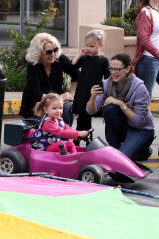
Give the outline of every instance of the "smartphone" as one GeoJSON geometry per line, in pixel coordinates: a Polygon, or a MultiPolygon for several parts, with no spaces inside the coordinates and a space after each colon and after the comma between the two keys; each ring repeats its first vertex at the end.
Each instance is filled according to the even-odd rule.
{"type": "MultiPolygon", "coordinates": [[[[104,90],[103,85],[103,81],[96,81],[96,83],[95,84],[100,86],[102,89],[103,92],[104,90]]],[[[101,90],[100,89],[100,91],[101,91],[101,90]]]]}

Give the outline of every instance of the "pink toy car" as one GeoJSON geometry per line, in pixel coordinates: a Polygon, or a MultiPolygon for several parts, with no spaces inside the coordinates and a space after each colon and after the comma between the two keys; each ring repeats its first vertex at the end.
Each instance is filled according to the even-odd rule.
{"type": "MultiPolygon", "coordinates": [[[[54,176],[57,176],[65,178],[77,179],[85,181],[103,184],[105,180],[105,175],[108,175],[116,181],[119,182],[128,182],[132,183],[139,179],[145,178],[152,170],[138,162],[133,162],[125,155],[116,149],[110,146],[108,146],[98,137],[91,142],[85,147],[77,147],[77,153],[71,154],[66,152],[61,148],[61,153],[53,152],[39,151],[32,148],[32,143],[31,139],[33,139],[36,128],[25,125],[19,125],[5,124],[4,133],[4,142],[12,147],[3,151],[1,156],[0,163],[0,174],[10,174],[27,172],[31,173],[40,172],[45,172],[49,173],[54,176]]],[[[89,140],[89,137],[86,138],[89,140]]]]}

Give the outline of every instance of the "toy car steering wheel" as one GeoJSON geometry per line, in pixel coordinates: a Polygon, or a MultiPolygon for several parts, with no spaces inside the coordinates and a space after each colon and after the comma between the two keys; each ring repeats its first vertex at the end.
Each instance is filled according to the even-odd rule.
{"type": "Polygon", "coordinates": [[[78,140],[80,142],[82,140],[86,142],[86,146],[87,145],[91,142],[90,134],[95,130],[92,128],[88,130],[87,129],[88,135],[86,137],[82,138],[83,137],[78,137],[77,141],[78,140]]]}

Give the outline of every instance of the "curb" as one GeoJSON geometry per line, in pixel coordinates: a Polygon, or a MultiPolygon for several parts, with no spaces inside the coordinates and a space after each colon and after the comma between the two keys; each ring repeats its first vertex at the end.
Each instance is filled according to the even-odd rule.
{"type": "Polygon", "coordinates": [[[4,102],[3,112],[3,116],[17,116],[19,114],[21,103],[21,99],[5,99],[4,102]]]}
{"type": "Polygon", "coordinates": [[[159,98],[152,98],[150,105],[150,109],[152,113],[159,113],[159,98]]]}
{"type": "MultiPolygon", "coordinates": [[[[4,102],[3,114],[4,118],[6,115],[7,117],[10,116],[10,117],[13,116],[18,116],[21,104],[21,99],[5,99],[4,102]]],[[[159,114],[159,98],[153,98],[151,101],[150,105],[150,109],[152,113],[154,113],[159,114]]]]}

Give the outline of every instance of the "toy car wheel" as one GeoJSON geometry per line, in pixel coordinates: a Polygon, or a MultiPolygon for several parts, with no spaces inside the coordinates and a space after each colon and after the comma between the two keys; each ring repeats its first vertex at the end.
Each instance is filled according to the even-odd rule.
{"type": "Polygon", "coordinates": [[[96,165],[90,165],[86,166],[82,169],[80,170],[78,179],[83,181],[88,182],[94,183],[103,184],[105,180],[105,175],[103,170],[100,166],[96,165]]]}
{"type": "Polygon", "coordinates": [[[3,174],[21,173],[23,173],[24,172],[26,167],[26,163],[24,158],[22,154],[18,151],[10,149],[9,149],[2,151],[0,161],[0,173],[3,174]]]}

